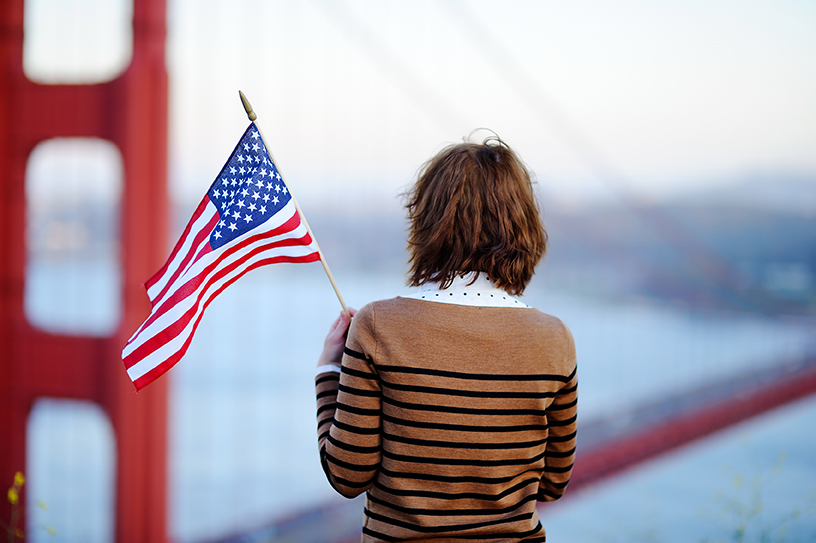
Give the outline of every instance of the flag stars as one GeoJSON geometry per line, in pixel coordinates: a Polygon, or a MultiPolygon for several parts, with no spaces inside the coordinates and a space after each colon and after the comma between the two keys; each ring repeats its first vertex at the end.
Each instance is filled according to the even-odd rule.
{"type": "Polygon", "coordinates": [[[211,233],[211,240],[220,245],[246,233],[275,214],[282,204],[289,200],[289,191],[266,150],[258,132],[253,128],[239,145],[210,192],[210,197],[222,217],[211,233]]]}

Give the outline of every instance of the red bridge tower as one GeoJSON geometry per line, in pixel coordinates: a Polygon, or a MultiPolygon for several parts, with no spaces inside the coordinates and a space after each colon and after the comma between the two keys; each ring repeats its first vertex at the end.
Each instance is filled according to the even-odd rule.
{"type": "MultiPolygon", "coordinates": [[[[25,471],[26,423],[33,404],[38,397],[72,398],[93,401],[107,413],[115,433],[116,459],[115,538],[121,542],[166,541],[167,433],[167,381],[163,378],[136,396],[120,360],[121,347],[149,312],[149,304],[140,284],[160,267],[167,253],[167,76],[165,64],[166,0],[134,0],[132,61],[121,76],[110,82],[91,85],[42,85],[28,80],[23,73],[23,36],[24,0],[0,1],[0,488],[10,487],[15,471],[25,471]],[[122,301],[123,313],[117,333],[105,338],[52,335],[35,329],[27,322],[23,312],[26,248],[26,217],[25,172],[28,156],[38,143],[54,137],[90,137],[106,139],[117,146],[123,158],[124,178],[121,209],[122,301]]],[[[7,523],[11,511],[4,493],[0,505],[0,519],[7,523]]]]}

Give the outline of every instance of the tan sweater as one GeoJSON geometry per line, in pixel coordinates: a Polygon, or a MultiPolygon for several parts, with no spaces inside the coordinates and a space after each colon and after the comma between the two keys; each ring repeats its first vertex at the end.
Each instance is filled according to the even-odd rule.
{"type": "Polygon", "coordinates": [[[577,387],[575,350],[571,333],[560,320],[533,309],[460,306],[403,298],[369,303],[357,313],[350,328],[341,373],[326,373],[316,376],[319,446],[322,465],[331,485],[346,498],[367,492],[362,541],[546,541],[536,511],[536,502],[559,499],[569,481],[575,450],[577,387]]]}

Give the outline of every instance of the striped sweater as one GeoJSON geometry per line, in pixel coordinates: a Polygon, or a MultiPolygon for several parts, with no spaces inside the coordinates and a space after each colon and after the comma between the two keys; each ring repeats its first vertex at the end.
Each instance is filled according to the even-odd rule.
{"type": "Polygon", "coordinates": [[[545,541],[545,533],[536,514],[536,502],[560,498],[569,480],[575,451],[577,387],[575,351],[571,333],[560,320],[533,309],[460,306],[400,297],[368,304],[357,313],[348,334],[341,372],[321,373],[316,378],[319,447],[322,466],[331,485],[346,498],[367,492],[363,533],[363,542],[384,541],[545,541]]]}

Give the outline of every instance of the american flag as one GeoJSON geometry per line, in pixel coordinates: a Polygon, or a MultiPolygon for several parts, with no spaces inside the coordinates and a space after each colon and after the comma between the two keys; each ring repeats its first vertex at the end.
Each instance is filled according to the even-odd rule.
{"type": "Polygon", "coordinates": [[[251,123],[218,176],[197,208],[166,263],[145,285],[152,307],[150,315],[129,340],[123,350],[122,356],[128,375],[138,390],[155,380],[178,362],[184,355],[207,306],[223,290],[247,272],[260,266],[281,262],[312,262],[320,259],[319,251],[300,216],[294,201],[278,171],[271,159],[255,124],[251,123]]]}

